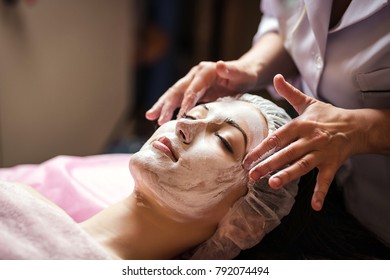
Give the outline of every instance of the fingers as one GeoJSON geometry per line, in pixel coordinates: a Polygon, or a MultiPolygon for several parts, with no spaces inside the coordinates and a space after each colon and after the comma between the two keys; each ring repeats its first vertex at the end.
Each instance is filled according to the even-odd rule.
{"type": "Polygon", "coordinates": [[[324,106],[319,102],[312,98],[306,96],[301,92],[290,84],[286,82],[281,74],[274,77],[274,85],[279,94],[287,100],[300,115],[291,122],[280,128],[272,134],[267,137],[247,155],[243,162],[244,168],[250,169],[249,176],[256,181],[267,175],[274,173],[268,180],[269,185],[273,188],[279,188],[286,184],[299,178],[307,173],[311,170],[317,167],[319,171],[311,203],[313,209],[317,211],[321,210],[326,196],[332,181],[340,165],[345,159],[340,148],[344,147],[343,143],[339,143],[332,138],[333,133],[329,130],[329,126],[321,125],[321,121],[328,123],[328,119],[318,113],[324,106]]]}
{"type": "MultiPolygon", "coordinates": [[[[262,161],[276,151],[284,147],[298,138],[298,136],[296,133],[296,126],[294,122],[287,124],[265,138],[260,144],[247,154],[243,162],[244,168],[248,170],[252,168],[256,164],[262,161]]],[[[264,174],[260,174],[263,176],[264,174]]]]}
{"type": "Polygon", "coordinates": [[[153,106],[153,107],[146,112],[145,116],[147,119],[152,121],[158,119],[158,124],[161,125],[167,122],[172,119],[173,114],[174,110],[179,106],[177,105],[182,100],[171,100],[159,99],[153,106]]]}
{"type": "Polygon", "coordinates": [[[177,94],[180,92],[180,87],[177,83],[167,91],[164,95],[160,97],[158,101],[146,112],[145,116],[147,119],[152,121],[158,119],[158,124],[161,125],[167,122],[172,119],[173,114],[174,110],[179,107],[182,100],[181,94],[177,94]]]}
{"type": "Polygon", "coordinates": [[[220,79],[220,84],[229,88],[229,84],[233,84],[232,83],[228,81],[233,80],[242,80],[243,78],[242,71],[241,71],[236,67],[234,63],[221,61],[216,62],[216,71],[217,75],[220,79]]]}
{"type": "Polygon", "coordinates": [[[190,110],[200,101],[212,101],[222,96],[234,94],[239,92],[248,88],[252,88],[256,81],[256,75],[247,73],[247,67],[240,66],[236,61],[231,61],[227,62],[221,61],[215,62],[202,62],[192,68],[190,72],[176,83],[162,95],[156,104],[152,108],[147,111],[145,115],[148,120],[154,120],[158,119],[160,125],[168,121],[172,118],[173,112],[180,106],[180,110],[177,116],[181,116],[190,110]]]}
{"type": "Polygon", "coordinates": [[[219,76],[221,76],[223,78],[229,78],[231,75],[231,69],[229,69],[228,64],[225,62],[221,60],[220,60],[216,62],[216,70],[219,76]]]}
{"type": "Polygon", "coordinates": [[[234,77],[235,69],[229,66],[228,65],[226,62],[222,61],[218,61],[216,64],[216,72],[217,76],[216,79],[216,83],[222,87],[224,87],[228,89],[231,89],[233,86],[231,82],[232,77],[234,77]]]}
{"type": "Polygon", "coordinates": [[[173,116],[174,110],[178,107],[180,103],[179,100],[171,100],[174,102],[171,102],[168,100],[163,103],[158,121],[158,124],[161,125],[171,120],[173,116]],[[178,103],[176,103],[177,101],[178,103]]]}
{"type": "MultiPolygon", "coordinates": [[[[249,153],[244,160],[243,164],[246,169],[249,169],[253,164],[262,160],[267,157],[267,153],[273,152],[277,149],[281,149],[294,141],[298,138],[298,133],[299,125],[296,121],[292,121],[292,122],[280,128],[271,135],[270,135],[259,144],[254,150],[249,153]]],[[[285,81],[282,75],[279,74],[274,77],[274,82],[275,88],[281,96],[287,99],[287,100],[295,109],[301,115],[305,109],[312,103],[312,99],[306,96],[297,89],[285,81]]]]}
{"type": "MultiPolygon", "coordinates": [[[[269,185],[273,188],[279,188],[288,183],[299,178],[307,173],[316,167],[320,160],[320,157],[317,152],[309,152],[304,151],[299,153],[299,157],[296,157],[292,163],[288,160],[289,154],[287,158],[283,154],[279,156],[273,162],[270,156],[271,161],[266,160],[262,162],[251,170],[250,175],[253,180],[256,180],[267,174],[266,172],[270,173],[274,170],[280,170],[270,177],[269,181],[269,185]],[[255,179],[253,173],[258,171],[256,179],[255,179]],[[279,166],[283,166],[283,170],[282,168],[281,171],[279,166]],[[302,153],[305,156],[301,156],[302,153]]],[[[291,153],[296,153],[293,148],[291,149],[291,153]]],[[[282,149],[281,153],[285,153],[282,149]]]]}
{"type": "Polygon", "coordinates": [[[317,176],[317,180],[312,199],[311,203],[313,210],[320,211],[322,208],[327,194],[330,186],[335,176],[338,167],[330,166],[326,168],[319,168],[319,172],[317,176]]]}
{"type": "Polygon", "coordinates": [[[217,78],[216,69],[216,64],[209,62],[203,62],[198,65],[197,70],[195,74],[184,93],[183,98],[178,116],[181,116],[195,106],[199,100],[203,97],[205,93],[211,86],[217,78]]]}
{"type": "Polygon", "coordinates": [[[197,71],[197,67],[193,67],[188,74],[179,80],[163,94],[155,104],[146,112],[145,117],[149,120],[154,120],[158,119],[159,126],[166,122],[172,119],[173,114],[176,109],[182,104],[183,98],[184,93],[192,82],[193,78],[197,71]]]}
{"type": "Polygon", "coordinates": [[[153,121],[157,119],[160,115],[162,109],[163,103],[161,102],[157,102],[146,112],[145,116],[147,120],[153,121]]]}
{"type": "Polygon", "coordinates": [[[148,120],[154,120],[159,119],[158,122],[160,125],[168,121],[172,118],[174,111],[179,107],[181,107],[178,115],[180,116],[194,107],[203,96],[207,90],[212,85],[216,78],[215,63],[209,62],[201,62],[200,64],[192,68],[189,73],[178,81],[169,89],[164,93],[152,108],[147,111],[145,115],[148,120]]]}
{"type": "MultiPolygon", "coordinates": [[[[312,152],[307,154],[292,164],[274,174],[269,178],[268,183],[271,188],[280,188],[288,183],[298,179],[318,166],[319,171],[311,202],[313,210],[318,211],[322,209],[328,191],[337,171],[338,167],[332,165],[325,167],[320,165],[323,159],[319,152],[312,152]]],[[[253,168],[250,173],[250,177],[255,181],[261,178],[259,177],[255,178],[254,173],[260,170],[260,173],[268,173],[274,169],[270,166],[267,166],[268,163],[261,163],[260,165],[253,168]]]]}
{"type": "Polygon", "coordinates": [[[274,86],[279,95],[280,95],[286,99],[294,108],[300,115],[304,112],[306,108],[312,104],[315,100],[307,96],[300,91],[296,88],[287,82],[281,74],[277,74],[274,78],[274,86]]]}
{"type": "Polygon", "coordinates": [[[187,91],[184,95],[180,110],[178,114],[178,118],[182,116],[196,105],[198,101],[202,98],[207,88],[203,88],[202,90],[195,92],[192,90],[187,91]]]}

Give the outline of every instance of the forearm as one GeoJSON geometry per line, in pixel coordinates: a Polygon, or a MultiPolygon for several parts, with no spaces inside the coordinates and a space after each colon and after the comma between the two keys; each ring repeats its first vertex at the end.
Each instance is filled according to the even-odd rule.
{"type": "Polygon", "coordinates": [[[270,32],[265,34],[253,45],[251,49],[238,59],[251,67],[254,67],[257,74],[257,80],[256,89],[261,89],[268,85],[272,84],[273,78],[276,74],[281,73],[286,77],[290,77],[297,74],[298,72],[292,59],[286,50],[285,50],[281,36],[278,33],[270,32]]]}
{"type": "Polygon", "coordinates": [[[390,109],[383,110],[375,109],[360,109],[355,111],[354,113],[357,117],[357,121],[361,127],[361,131],[358,139],[360,139],[360,144],[357,144],[358,149],[354,152],[359,153],[373,153],[377,154],[390,155],[390,109]]]}

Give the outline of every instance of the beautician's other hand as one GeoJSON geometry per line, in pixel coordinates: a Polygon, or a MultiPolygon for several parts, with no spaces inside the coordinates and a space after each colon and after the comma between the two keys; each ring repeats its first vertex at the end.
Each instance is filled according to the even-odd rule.
{"type": "Polygon", "coordinates": [[[280,187],[296,179],[317,167],[319,171],[311,203],[313,210],[321,210],[328,190],[337,170],[350,155],[355,154],[364,140],[361,133],[361,126],[366,125],[353,110],[340,109],[329,104],[318,101],[305,95],[284,80],[283,76],[279,74],[274,77],[274,85],[277,92],[289,102],[299,114],[299,116],[267,137],[264,141],[246,156],[243,163],[245,168],[249,169],[253,165],[250,171],[250,177],[255,180],[276,171],[269,179],[270,186],[274,188],[280,187]],[[279,150],[263,161],[257,162],[261,156],[273,149],[279,150]]]}
{"type": "Polygon", "coordinates": [[[238,60],[226,62],[222,61],[214,62],[202,62],[192,68],[187,75],[179,80],[161,96],[157,102],[145,113],[148,120],[157,120],[160,125],[172,119],[174,111],[181,106],[178,116],[181,116],[192,108],[200,101],[207,102],[215,100],[219,97],[236,94],[242,92],[247,91],[253,88],[257,80],[257,76],[256,72],[251,65],[238,60]]]}

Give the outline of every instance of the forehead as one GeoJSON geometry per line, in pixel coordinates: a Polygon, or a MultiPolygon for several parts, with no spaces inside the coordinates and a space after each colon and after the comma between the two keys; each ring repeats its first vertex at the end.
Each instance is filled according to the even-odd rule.
{"type": "Polygon", "coordinates": [[[224,119],[229,118],[237,122],[248,135],[248,148],[251,149],[261,142],[267,135],[268,127],[265,119],[261,112],[252,104],[248,102],[237,100],[224,100],[206,104],[209,109],[208,114],[213,117],[218,118],[224,119]]]}

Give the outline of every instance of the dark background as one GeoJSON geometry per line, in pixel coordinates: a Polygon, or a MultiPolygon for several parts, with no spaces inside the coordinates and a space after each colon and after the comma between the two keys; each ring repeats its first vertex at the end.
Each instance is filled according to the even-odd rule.
{"type": "Polygon", "coordinates": [[[135,69],[133,107],[128,117],[128,127],[107,147],[107,152],[134,152],[138,150],[154,129],[154,124],[144,119],[145,113],[169,87],[182,77],[195,65],[202,61],[233,60],[238,58],[251,47],[253,37],[257,30],[261,15],[259,6],[260,2],[256,0],[192,0],[188,1],[172,0],[137,0],[137,37],[135,58],[136,64],[135,69]]]}

